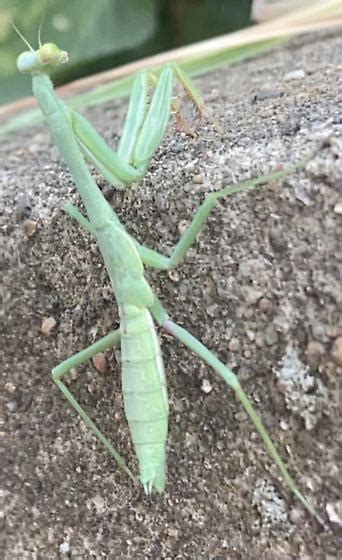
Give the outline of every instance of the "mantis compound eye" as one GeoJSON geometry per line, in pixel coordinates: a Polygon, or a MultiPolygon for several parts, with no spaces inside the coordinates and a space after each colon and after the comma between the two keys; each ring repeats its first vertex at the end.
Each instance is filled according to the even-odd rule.
{"type": "Polygon", "coordinates": [[[68,54],[66,51],[62,51],[56,44],[52,43],[46,43],[41,46],[37,52],[37,58],[40,64],[43,65],[50,64],[54,65],[61,64],[68,62],[68,54]]]}
{"type": "Polygon", "coordinates": [[[37,57],[36,52],[32,51],[24,51],[18,56],[16,64],[19,71],[23,73],[29,73],[36,67],[37,61],[37,57]]]}

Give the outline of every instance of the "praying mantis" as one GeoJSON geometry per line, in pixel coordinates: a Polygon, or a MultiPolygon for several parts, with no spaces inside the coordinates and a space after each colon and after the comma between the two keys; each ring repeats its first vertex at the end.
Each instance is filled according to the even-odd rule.
{"type": "Polygon", "coordinates": [[[125,412],[139,465],[141,483],[146,493],[163,493],[166,481],[166,446],[168,426],[168,403],[166,383],[160,346],[155,324],[181,342],[211,367],[236,394],[249,416],[288,487],[310,513],[323,525],[323,522],[312,505],[299,490],[258,415],[240,384],[236,375],[196,338],[172,320],[144,277],[144,265],[166,271],[177,265],[186,254],[218,200],[282,177],[295,170],[297,166],[224,188],[208,195],[198,209],[189,227],[182,235],[169,258],[138,243],[128,232],[104,196],[90,173],[86,161],[90,162],[114,187],[124,189],[144,176],[154,153],[160,144],[167,128],[171,111],[173,78],[179,80],[201,112],[204,106],[200,95],[187,77],[178,67],[167,65],[155,81],[152,102],[147,102],[150,79],[146,71],[140,72],[135,79],[123,131],[117,152],[113,152],[88,121],[65,104],[55,95],[49,72],[54,66],[67,62],[68,54],[53,43],[40,44],[36,51],[24,40],[30,49],[18,55],[17,69],[32,76],[33,89],[54,141],[73,178],[86,210],[87,218],[70,203],[65,206],[65,211],[96,239],[108,273],[119,311],[120,328],[64,361],[52,370],[53,379],[70,404],[119,465],[133,481],[137,480],[122,457],[98,428],[63,382],[63,378],[69,371],[112,347],[121,343],[122,382],[125,412]]]}

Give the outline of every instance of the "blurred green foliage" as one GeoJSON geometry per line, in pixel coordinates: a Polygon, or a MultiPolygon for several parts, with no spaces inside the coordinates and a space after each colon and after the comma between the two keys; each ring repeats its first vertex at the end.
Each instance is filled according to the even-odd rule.
{"type": "Polygon", "coordinates": [[[42,31],[42,41],[54,41],[70,53],[70,63],[58,75],[54,76],[54,81],[58,84],[116,66],[142,57],[235,30],[248,25],[251,0],[54,0],[0,0],[0,105],[23,96],[30,94],[30,85],[25,76],[19,75],[16,69],[16,58],[25,47],[10,25],[13,20],[31,45],[36,49],[39,24],[46,13],[42,31]]]}

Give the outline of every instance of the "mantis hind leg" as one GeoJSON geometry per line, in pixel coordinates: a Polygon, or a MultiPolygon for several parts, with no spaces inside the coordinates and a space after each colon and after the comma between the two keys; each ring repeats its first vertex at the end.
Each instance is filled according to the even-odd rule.
{"type": "Polygon", "coordinates": [[[226,366],[207,348],[198,340],[187,331],[172,321],[158,300],[156,299],[155,304],[150,310],[156,320],[167,332],[180,341],[202,359],[234,390],[240,401],[253,423],[269,454],[276,464],[284,480],[288,487],[304,506],[317,520],[320,524],[324,526],[324,522],[317,513],[312,505],[302,494],[299,490],[294,480],[289,473],[286,466],[250,400],[242,388],[236,375],[226,366]]]}
{"type": "Polygon", "coordinates": [[[52,370],[52,376],[54,381],[71,405],[81,417],[84,422],[97,438],[106,448],[118,464],[135,483],[137,483],[137,479],[127,466],[123,458],[102,433],[81,406],[63,382],[63,377],[69,372],[71,368],[77,367],[90,359],[100,352],[104,351],[118,343],[120,339],[120,330],[117,329],[90,346],[67,359],[52,370]]]}

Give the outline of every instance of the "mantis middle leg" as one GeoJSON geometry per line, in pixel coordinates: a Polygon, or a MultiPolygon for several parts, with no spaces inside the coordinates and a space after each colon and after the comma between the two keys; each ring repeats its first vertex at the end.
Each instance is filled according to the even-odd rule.
{"type": "MultiPolygon", "coordinates": [[[[250,418],[266,447],[270,455],[276,464],[284,480],[290,489],[310,513],[315,516],[319,523],[324,526],[324,522],[315,510],[311,503],[303,496],[289,472],[260,418],[240,384],[236,375],[225,365],[207,348],[203,344],[187,331],[172,321],[157,298],[150,310],[157,323],[170,334],[182,342],[208,364],[235,392],[250,418]]],[[[192,244],[214,206],[217,200],[231,194],[244,191],[266,182],[280,178],[306,164],[307,159],[302,161],[296,166],[270,175],[264,176],[220,190],[209,195],[198,209],[190,225],[175,247],[170,257],[166,257],[145,247],[138,247],[144,263],[162,269],[168,269],[178,264],[192,244]]]]}
{"type": "MultiPolygon", "coordinates": [[[[209,194],[198,208],[189,226],[183,234],[174,248],[170,257],[168,257],[150,248],[140,244],[133,238],[143,263],[147,266],[163,270],[168,270],[178,265],[194,242],[218,200],[229,196],[233,194],[246,191],[258,186],[284,177],[303,167],[308,162],[310,158],[305,158],[295,165],[286,169],[239,183],[209,194]]],[[[64,210],[84,228],[90,233],[96,237],[95,232],[91,224],[76,207],[69,203],[64,206],[64,210]]]]}
{"type": "Polygon", "coordinates": [[[87,426],[93,433],[96,437],[106,448],[118,464],[135,483],[138,481],[126,464],[123,458],[104,435],[100,431],[72,394],[61,379],[73,368],[79,366],[92,358],[100,352],[103,352],[109,348],[117,345],[120,340],[120,329],[117,329],[90,346],[67,359],[52,370],[52,375],[53,379],[70,404],[79,414],[87,426]]]}
{"type": "Polygon", "coordinates": [[[280,171],[265,175],[233,185],[209,194],[197,210],[189,226],[183,234],[174,248],[170,257],[161,254],[149,248],[139,244],[137,247],[142,260],[145,265],[163,270],[168,270],[178,265],[189,249],[194,242],[196,238],[218,200],[239,192],[243,192],[262,184],[279,179],[301,168],[308,162],[309,158],[307,158],[298,162],[298,164],[280,171]]]}

